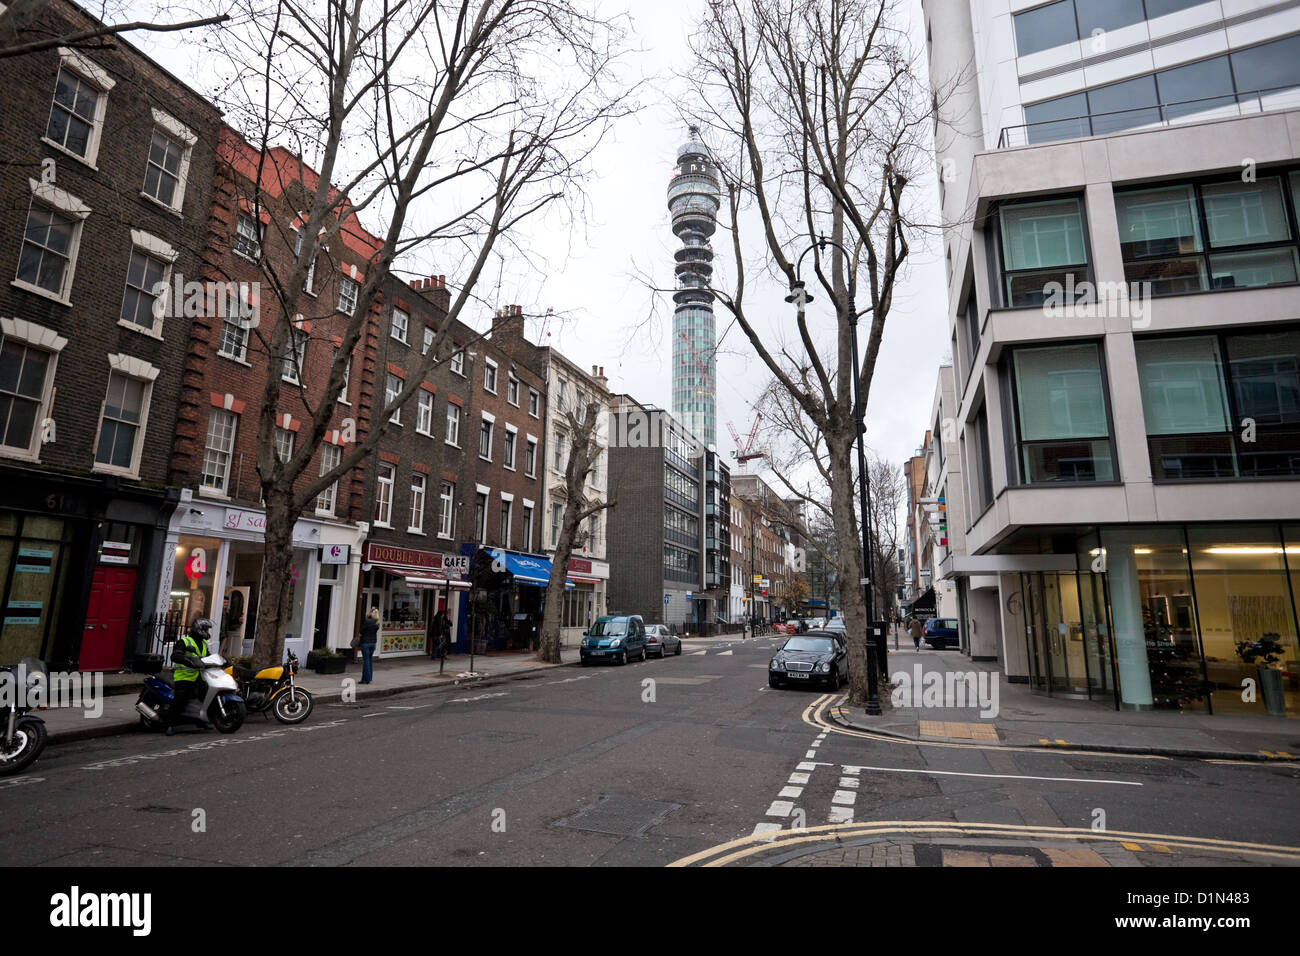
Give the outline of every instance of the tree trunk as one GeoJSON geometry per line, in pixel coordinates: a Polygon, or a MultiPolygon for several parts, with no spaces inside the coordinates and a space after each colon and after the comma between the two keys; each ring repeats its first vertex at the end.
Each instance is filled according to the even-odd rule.
{"type": "Polygon", "coordinates": [[[863,589],[859,582],[864,577],[859,526],[856,510],[856,489],[853,479],[853,437],[850,430],[847,434],[825,436],[831,456],[831,502],[839,561],[841,603],[846,625],[846,638],[850,676],[851,700],[856,703],[865,702],[868,693],[866,647],[868,622],[863,589]]]}
{"type": "MultiPolygon", "coordinates": [[[[292,534],[297,515],[293,513],[288,500],[291,493],[272,493],[267,495],[266,527],[253,660],[254,671],[281,664],[284,657],[284,631],[285,619],[291,606],[290,593],[293,564],[292,534]]],[[[305,586],[307,568],[301,568],[297,587],[305,586]]]]}
{"type": "Polygon", "coordinates": [[[577,509],[571,500],[566,506],[559,540],[552,558],[552,570],[547,587],[540,641],[539,660],[556,664],[561,663],[561,633],[563,602],[567,572],[567,566],[579,520],[577,509]]]}

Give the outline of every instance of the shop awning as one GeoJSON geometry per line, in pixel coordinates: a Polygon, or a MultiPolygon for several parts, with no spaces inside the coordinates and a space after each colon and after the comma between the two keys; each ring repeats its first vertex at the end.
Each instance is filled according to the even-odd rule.
{"type": "Polygon", "coordinates": [[[933,616],[936,614],[936,599],[934,589],[931,587],[922,592],[911,604],[908,611],[915,616],[922,616],[926,615],[933,616]]]}
{"type": "MultiPolygon", "coordinates": [[[[550,578],[552,563],[549,559],[539,556],[518,554],[507,551],[489,550],[488,554],[494,561],[498,560],[505,565],[504,569],[514,576],[517,582],[544,587],[548,584],[550,578]]],[[[566,578],[565,589],[574,587],[572,580],[566,578]]]]}
{"type": "Polygon", "coordinates": [[[459,588],[468,589],[471,582],[451,579],[441,576],[405,576],[405,582],[410,589],[428,589],[459,588]]]}

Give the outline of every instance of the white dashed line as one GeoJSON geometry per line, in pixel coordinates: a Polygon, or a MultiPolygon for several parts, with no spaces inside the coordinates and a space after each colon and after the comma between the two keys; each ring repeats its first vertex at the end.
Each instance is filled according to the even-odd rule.
{"type": "Polygon", "coordinates": [[[794,802],[778,800],[772,803],[768,809],[766,815],[776,817],[788,817],[794,809],[794,802]]]}
{"type": "Polygon", "coordinates": [[[857,793],[850,790],[837,790],[832,799],[833,805],[850,806],[854,805],[856,801],[857,793]]]}
{"type": "Polygon", "coordinates": [[[753,836],[765,835],[768,841],[774,838],[777,833],[781,832],[782,828],[780,824],[765,822],[756,825],[752,833],[753,836]]]}
{"type": "Polygon", "coordinates": [[[787,786],[779,792],[778,797],[785,798],[796,799],[801,796],[803,792],[803,788],[798,786],[787,786]]]}
{"type": "Polygon", "coordinates": [[[805,785],[809,782],[810,774],[806,773],[800,773],[796,772],[791,774],[789,778],[789,784],[805,785]]]}
{"type": "Polygon", "coordinates": [[[860,782],[857,777],[845,776],[840,778],[839,785],[840,788],[849,789],[858,789],[860,782]]]}
{"type": "Polygon", "coordinates": [[[828,823],[852,823],[854,819],[853,808],[845,807],[832,807],[828,816],[828,823]]]}

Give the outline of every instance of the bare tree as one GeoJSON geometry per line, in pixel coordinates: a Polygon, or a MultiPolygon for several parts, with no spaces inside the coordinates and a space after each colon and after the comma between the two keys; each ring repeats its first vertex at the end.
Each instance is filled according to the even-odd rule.
{"type": "Polygon", "coordinates": [[[61,30],[52,34],[38,26],[42,14],[49,5],[49,0],[13,0],[0,10],[0,59],[26,55],[60,47],[85,48],[101,48],[110,44],[114,37],[129,32],[173,32],[226,22],[231,18],[225,14],[174,22],[135,20],[112,23],[106,22],[108,18],[124,15],[117,4],[104,3],[98,11],[91,10],[92,15],[98,13],[99,24],[82,29],[61,30]]]}
{"type": "Polygon", "coordinates": [[[389,0],[382,5],[358,0],[238,0],[237,25],[208,39],[212,57],[225,57],[225,85],[218,99],[230,122],[253,147],[257,168],[248,202],[256,220],[272,199],[262,191],[273,146],[284,146],[303,162],[278,166],[273,174],[299,181],[276,184],[300,201],[297,234],[296,257],[284,268],[260,252],[263,288],[258,332],[267,353],[268,371],[258,410],[257,472],[267,512],[261,598],[256,622],[255,667],[276,663],[282,658],[294,522],[316,497],[363,460],[385,434],[391,415],[412,399],[434,366],[449,356],[448,332],[475,301],[475,289],[493,256],[527,256],[517,240],[521,224],[553,208],[576,215],[587,161],[613,121],[633,108],[614,74],[623,38],[619,21],[597,20],[571,0],[389,0]],[[444,320],[418,368],[410,371],[400,392],[370,415],[371,427],[327,473],[316,476],[307,469],[332,422],[350,360],[380,302],[380,291],[398,261],[440,259],[459,269],[444,320]],[[295,359],[298,305],[316,257],[356,239],[361,216],[385,226],[374,238],[353,308],[332,331],[340,338],[326,381],[286,385],[279,370],[295,359]],[[310,413],[287,460],[276,454],[274,435],[284,389],[297,388],[310,413]]]}
{"type": "Polygon", "coordinates": [[[879,617],[884,618],[886,608],[892,607],[897,588],[901,582],[898,566],[897,555],[902,533],[901,521],[907,502],[907,491],[901,467],[880,457],[872,455],[869,466],[870,508],[872,517],[873,551],[874,560],[871,577],[879,617]]]}
{"type": "Polygon", "coordinates": [[[572,411],[566,411],[563,417],[572,442],[565,468],[565,478],[562,493],[565,504],[559,537],[552,560],[551,574],[548,582],[541,628],[539,659],[551,663],[561,663],[560,629],[568,562],[574,546],[584,541],[588,531],[581,530],[584,523],[596,514],[615,505],[613,500],[605,501],[587,496],[585,487],[593,465],[600,452],[598,429],[600,404],[589,402],[581,419],[572,411]]]}
{"type": "MultiPolygon", "coordinates": [[[[694,44],[698,67],[692,72],[703,114],[699,119],[719,167],[732,244],[733,287],[711,290],[734,318],[759,357],[825,444],[824,472],[830,492],[841,583],[856,582],[865,576],[852,470],[856,435],[854,389],[865,407],[886,321],[918,226],[910,217],[912,187],[927,159],[931,103],[916,72],[908,37],[894,0],[712,0],[694,44]],[[802,308],[797,315],[797,342],[771,342],[758,327],[764,306],[751,303],[750,290],[760,278],[774,276],[792,291],[805,277],[833,318],[833,363],[830,367],[815,344],[816,332],[802,308]],[[856,367],[850,339],[860,320],[866,325],[861,363],[856,367]],[[762,238],[762,259],[755,263],[745,239],[752,227],[762,238]],[[825,236],[825,245],[813,247],[801,270],[801,250],[812,236],[825,236]]],[[[856,587],[841,588],[849,634],[866,636],[868,622],[864,596],[856,587]]],[[[865,640],[849,640],[853,699],[866,697],[865,640]]]]}

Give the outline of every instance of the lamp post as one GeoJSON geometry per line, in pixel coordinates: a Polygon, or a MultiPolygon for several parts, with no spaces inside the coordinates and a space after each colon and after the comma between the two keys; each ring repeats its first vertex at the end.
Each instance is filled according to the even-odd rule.
{"type": "MultiPolygon", "coordinates": [[[[874,561],[871,527],[870,506],[865,450],[865,404],[858,385],[859,363],[856,308],[850,280],[849,284],[849,315],[853,371],[850,382],[853,394],[858,472],[859,505],[862,516],[862,544],[864,601],[868,620],[866,651],[868,686],[867,715],[876,716],[882,713],[879,697],[875,634],[876,627],[871,578],[874,561]]],[[[822,252],[828,246],[833,246],[850,261],[852,257],[841,244],[821,236],[802,252],[796,262],[795,275],[787,301],[795,306],[797,313],[802,321],[808,303],[813,300],[801,278],[801,268],[804,258],[815,248],[822,252]]]]}

